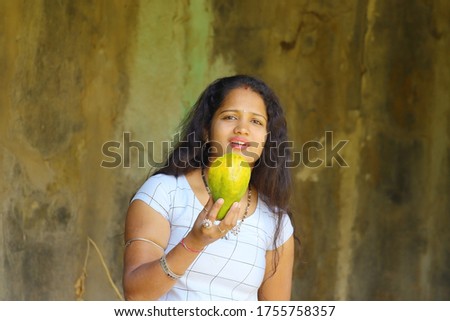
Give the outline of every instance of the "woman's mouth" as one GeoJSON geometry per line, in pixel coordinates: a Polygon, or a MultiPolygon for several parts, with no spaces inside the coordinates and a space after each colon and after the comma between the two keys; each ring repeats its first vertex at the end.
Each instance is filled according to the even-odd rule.
{"type": "Polygon", "coordinates": [[[234,139],[230,140],[230,145],[232,149],[236,149],[240,150],[245,149],[248,147],[249,147],[249,143],[246,141],[242,139],[234,139]]]}

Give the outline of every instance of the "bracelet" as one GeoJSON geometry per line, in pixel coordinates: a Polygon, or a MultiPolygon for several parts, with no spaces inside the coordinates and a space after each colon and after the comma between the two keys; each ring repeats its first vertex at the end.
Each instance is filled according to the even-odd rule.
{"type": "Polygon", "coordinates": [[[185,244],[185,238],[181,238],[183,239],[180,242],[180,244],[188,251],[194,253],[201,253],[204,249],[204,248],[200,250],[196,250],[189,247],[185,244]]]}
{"type": "Polygon", "coordinates": [[[136,241],[142,241],[153,245],[158,248],[164,252],[164,248],[162,247],[158,244],[151,240],[143,238],[137,237],[136,238],[132,238],[127,241],[126,242],[124,246],[127,247],[132,243],[136,241]]]}
{"type": "Polygon", "coordinates": [[[160,260],[160,264],[165,274],[169,277],[174,280],[176,280],[182,277],[184,275],[180,275],[176,274],[168,267],[166,259],[166,255],[163,255],[160,260]]]}

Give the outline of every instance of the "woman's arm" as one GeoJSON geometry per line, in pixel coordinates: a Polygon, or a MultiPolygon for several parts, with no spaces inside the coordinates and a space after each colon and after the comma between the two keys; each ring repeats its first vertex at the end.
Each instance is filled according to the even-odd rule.
{"type": "MultiPolygon", "coordinates": [[[[170,234],[170,227],[168,222],[157,212],[142,201],[138,200],[132,202],[128,210],[125,226],[125,241],[135,238],[141,238],[149,240],[158,245],[143,241],[135,241],[131,243],[125,248],[124,261],[123,283],[125,299],[130,300],[153,300],[159,298],[165,293],[175,284],[175,280],[172,279],[165,274],[160,264],[160,259],[164,253],[163,249],[167,247],[170,234]]],[[[198,254],[188,251],[178,244],[166,257],[167,264],[174,273],[182,275],[198,254]]],[[[189,242],[189,237],[186,237],[186,244],[195,249],[195,244],[189,242]]]]}
{"type": "MultiPolygon", "coordinates": [[[[165,273],[160,263],[160,259],[164,254],[164,249],[167,247],[170,235],[170,226],[168,221],[160,214],[144,202],[137,200],[130,203],[125,224],[125,242],[135,238],[143,238],[152,242],[138,241],[131,242],[125,249],[124,258],[123,285],[125,300],[154,300],[159,298],[172,288],[176,282],[165,273]]],[[[202,222],[206,215],[214,222],[217,214],[223,203],[222,198],[215,202],[210,198],[203,211],[198,216],[193,227],[186,236],[184,242],[189,249],[178,243],[166,256],[167,267],[175,274],[182,275],[192,263],[199,254],[198,251],[223,236],[216,227],[208,229],[202,228],[202,222]]],[[[238,203],[230,209],[221,224],[228,229],[236,225],[239,209],[238,203]]]]}
{"type": "Polygon", "coordinates": [[[294,239],[292,235],[284,244],[277,249],[279,254],[279,260],[275,272],[273,265],[275,258],[275,250],[267,251],[266,256],[266,270],[264,280],[258,292],[258,299],[268,301],[287,301],[291,299],[292,276],[294,257],[294,239]]]}

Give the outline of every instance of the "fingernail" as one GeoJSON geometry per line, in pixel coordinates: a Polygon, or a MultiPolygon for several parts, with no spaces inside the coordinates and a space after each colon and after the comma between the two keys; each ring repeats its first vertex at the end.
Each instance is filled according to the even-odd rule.
{"type": "Polygon", "coordinates": [[[222,204],[224,203],[224,199],[223,198],[219,198],[217,201],[217,203],[222,204]]]}

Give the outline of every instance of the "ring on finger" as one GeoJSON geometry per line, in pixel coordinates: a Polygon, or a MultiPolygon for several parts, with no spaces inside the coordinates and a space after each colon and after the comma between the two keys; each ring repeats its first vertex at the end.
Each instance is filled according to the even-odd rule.
{"type": "Polygon", "coordinates": [[[203,227],[207,229],[211,228],[212,226],[213,225],[211,220],[205,218],[202,222],[202,227],[203,227]]]}

